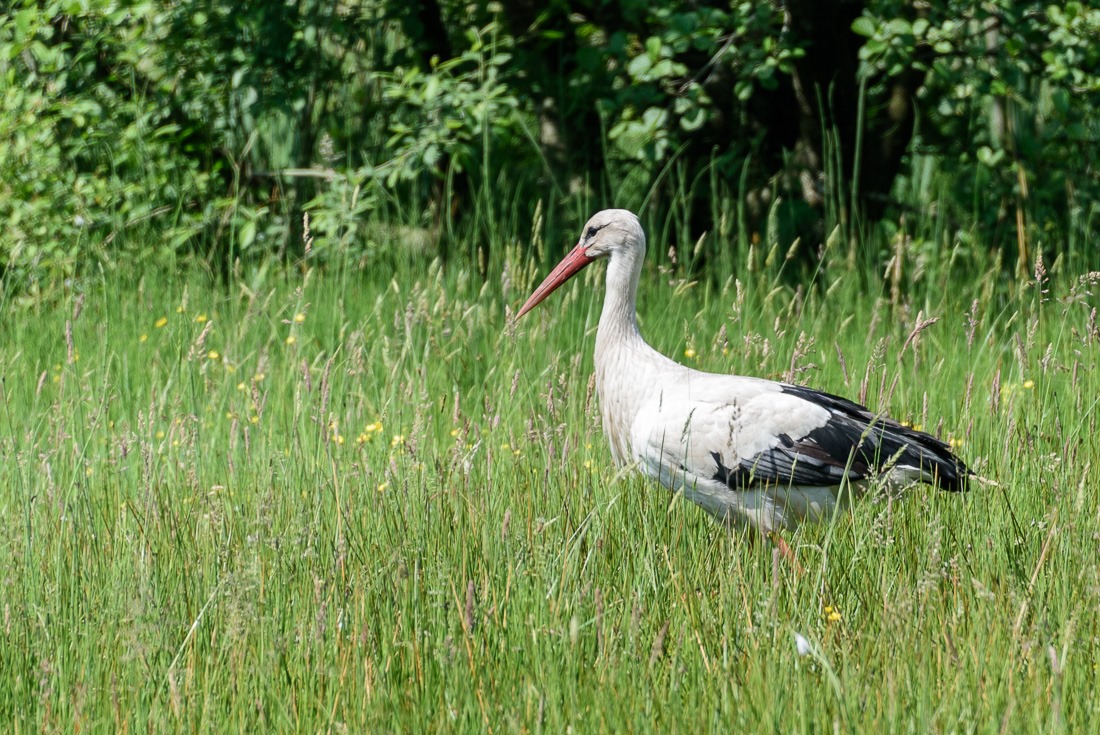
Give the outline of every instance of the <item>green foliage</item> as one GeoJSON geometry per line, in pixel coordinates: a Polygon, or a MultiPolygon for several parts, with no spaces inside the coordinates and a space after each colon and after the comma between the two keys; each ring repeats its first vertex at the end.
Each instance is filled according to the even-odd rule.
{"type": "Polygon", "coordinates": [[[515,149],[523,143],[518,100],[510,92],[508,81],[511,55],[497,39],[498,25],[492,23],[481,29],[471,29],[467,35],[468,48],[457,58],[438,62],[427,73],[416,68],[398,68],[392,73],[380,73],[375,77],[380,84],[381,98],[392,110],[389,120],[390,136],[385,146],[389,158],[380,165],[384,184],[391,188],[399,181],[412,179],[432,171],[446,157],[455,171],[467,171],[478,167],[486,147],[497,146],[515,149]]]}
{"type": "Polygon", "coordinates": [[[689,3],[649,7],[642,25],[650,36],[614,33],[605,50],[613,51],[610,61],[605,53],[595,57],[610,75],[607,94],[599,99],[605,116],[611,121],[609,136],[621,153],[655,168],[695,132],[729,112],[717,108],[707,93],[704,76],[722,74],[724,83],[732,83],[737,99],[747,103],[756,87],[774,88],[778,76],[790,72],[789,61],[801,55],[802,49],[791,47],[781,34],[782,15],[779,8],[762,3],[739,3],[726,10],[689,3]],[[701,69],[698,61],[708,59],[701,69]]]}
{"type": "MultiPolygon", "coordinates": [[[[756,87],[773,88],[778,77],[790,71],[789,61],[802,53],[781,34],[782,14],[779,8],[765,3],[734,3],[726,8],[687,2],[621,8],[621,14],[603,14],[599,8],[586,8],[572,17],[569,32],[575,36],[576,50],[571,69],[559,83],[569,90],[574,105],[597,104],[608,130],[616,154],[654,170],[694,133],[731,113],[716,106],[707,89],[717,80],[733,89],[741,102],[748,101],[756,87]]],[[[540,55],[560,37],[560,31],[541,31],[536,27],[523,44],[540,55]]],[[[537,67],[538,61],[519,55],[521,66],[537,67]]],[[[565,100],[564,118],[572,114],[569,100],[565,100]]]]}
{"type": "MultiPolygon", "coordinates": [[[[505,194],[548,213],[588,211],[595,202],[657,207],[674,214],[685,238],[713,230],[742,233],[730,248],[744,250],[759,233],[787,245],[801,235],[804,261],[839,223],[846,240],[872,242],[871,228],[900,233],[913,212],[933,208],[943,216],[936,248],[966,240],[975,227],[994,231],[990,245],[1029,263],[1037,250],[1081,252],[1094,235],[1100,198],[1100,175],[1091,163],[1100,134],[1099,11],[1081,3],[937,3],[918,7],[893,0],[854,3],[645,3],[589,0],[547,6],[494,3],[293,0],[276,4],[223,0],[18,0],[0,18],[0,262],[3,288],[47,293],[60,276],[106,267],[169,262],[192,252],[223,273],[241,263],[305,255],[307,213],[312,258],[364,257],[382,243],[373,234],[393,224],[416,228],[442,254],[473,244],[505,194]],[[826,19],[856,9],[850,32],[826,19]],[[862,221],[865,210],[882,222],[862,221]]],[[[853,251],[882,263],[892,254],[853,245],[853,251]]],[[[701,258],[724,263],[729,253],[705,251],[701,258]]]]}
{"type": "Polygon", "coordinates": [[[897,76],[913,68],[927,75],[920,95],[926,106],[916,141],[918,151],[956,151],[942,157],[943,171],[954,184],[939,195],[941,204],[953,208],[955,217],[977,217],[985,226],[995,226],[1005,209],[1017,209],[1034,221],[1030,236],[1048,244],[1057,232],[1080,233],[1083,220],[1095,217],[1094,203],[1100,198],[1100,178],[1091,156],[1080,153],[1100,146],[1100,49],[1100,10],[1074,1],[1061,6],[1003,1],[988,3],[953,2],[929,4],[914,16],[907,3],[879,3],[869,6],[851,28],[867,39],[860,51],[862,73],[883,91],[897,76]]]}
{"type": "Polygon", "coordinates": [[[99,12],[87,13],[80,2],[22,2],[0,19],[0,219],[6,224],[0,246],[0,269],[9,283],[34,275],[35,279],[21,285],[33,292],[42,286],[39,277],[70,274],[78,262],[88,266],[99,260],[127,260],[149,254],[147,231],[161,232],[170,252],[173,240],[186,236],[204,216],[202,201],[215,171],[198,159],[182,154],[189,135],[160,103],[162,95],[141,82],[135,74],[152,46],[148,24],[156,19],[149,3],[107,3],[99,12]],[[136,230],[141,247],[130,237],[136,230]]]}

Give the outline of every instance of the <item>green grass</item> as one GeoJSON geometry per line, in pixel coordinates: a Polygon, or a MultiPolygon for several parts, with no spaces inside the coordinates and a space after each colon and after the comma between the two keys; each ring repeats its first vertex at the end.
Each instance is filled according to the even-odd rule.
{"type": "Polygon", "coordinates": [[[1100,341],[1089,315],[1095,300],[1064,265],[1052,274],[1047,294],[948,264],[927,267],[897,304],[877,275],[826,264],[796,299],[775,265],[726,283],[693,282],[654,255],[642,283],[642,327],[656,348],[701,368],[795,380],[855,398],[955,440],[962,455],[992,481],[962,497],[916,487],[902,499],[871,499],[831,524],[803,528],[791,537],[806,573],[778,565],[770,547],[724,531],[689,504],[610,464],[589,376],[602,284],[599,265],[514,327],[505,318],[549,264],[509,263],[506,277],[483,284],[467,270],[399,264],[397,270],[292,271],[219,286],[201,276],[92,279],[68,302],[8,311],[1,334],[0,551],[5,559],[0,627],[0,717],[11,731],[567,732],[1084,731],[1099,717],[1100,597],[1097,407],[1100,341]],[[920,312],[941,319],[901,352],[920,312]],[[796,632],[812,644],[810,655],[798,655],[796,632]]]}

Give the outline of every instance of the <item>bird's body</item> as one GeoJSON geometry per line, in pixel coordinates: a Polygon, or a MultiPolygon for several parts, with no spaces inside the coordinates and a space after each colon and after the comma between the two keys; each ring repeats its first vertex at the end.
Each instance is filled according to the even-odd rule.
{"type": "Polygon", "coordinates": [[[636,291],[645,252],[645,237],[637,217],[625,210],[605,210],[591,217],[578,245],[545,280],[518,313],[522,316],[584,266],[600,257],[608,257],[605,300],[597,332],[595,355],[596,384],[604,425],[614,459],[621,465],[636,464],[643,474],[684,495],[720,520],[735,526],[747,525],[765,533],[829,516],[850,494],[858,494],[877,476],[892,484],[935,483],[948,490],[963,490],[970,472],[942,440],[908,428],[845,399],[810,389],[763,379],[696,371],[659,354],[644,341],[636,325],[636,291]]]}

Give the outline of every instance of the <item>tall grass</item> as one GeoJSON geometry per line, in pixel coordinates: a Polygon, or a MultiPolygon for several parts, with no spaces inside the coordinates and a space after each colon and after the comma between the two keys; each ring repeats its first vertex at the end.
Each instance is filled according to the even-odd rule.
{"type": "Polygon", "coordinates": [[[395,268],[359,267],[258,272],[224,287],[191,269],[181,277],[108,275],[75,284],[70,299],[12,313],[3,327],[0,494],[4,572],[0,634],[0,715],[15,731],[286,730],[315,732],[823,730],[1082,731],[1095,719],[1100,599],[1097,407],[1099,341],[1092,293],[1100,284],[1063,263],[1042,281],[1005,286],[992,262],[914,259],[888,274],[848,269],[842,247],[827,249],[809,285],[785,286],[783,254],[739,249],[735,275],[694,281],[687,257],[670,262],[667,249],[692,250],[650,212],[651,254],[640,297],[642,328],[656,348],[702,369],[792,380],[857,398],[945,437],[988,481],[963,497],[915,487],[902,498],[871,499],[834,523],[802,529],[791,538],[806,573],[779,566],[769,547],[723,531],[693,506],[610,464],[589,375],[603,280],[597,266],[517,326],[507,318],[559,251],[560,234],[537,223],[533,236],[547,263],[520,259],[518,221],[489,230],[492,280],[482,283],[473,264],[443,266],[394,255],[395,268]]]}

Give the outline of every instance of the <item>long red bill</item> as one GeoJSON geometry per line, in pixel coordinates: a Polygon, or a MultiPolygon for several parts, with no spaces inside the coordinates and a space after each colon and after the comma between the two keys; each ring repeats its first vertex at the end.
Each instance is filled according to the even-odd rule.
{"type": "Polygon", "coordinates": [[[532,294],[519,311],[516,317],[518,319],[528,312],[574,275],[596,259],[587,256],[583,242],[579,244],[557,265],[532,294]]]}

